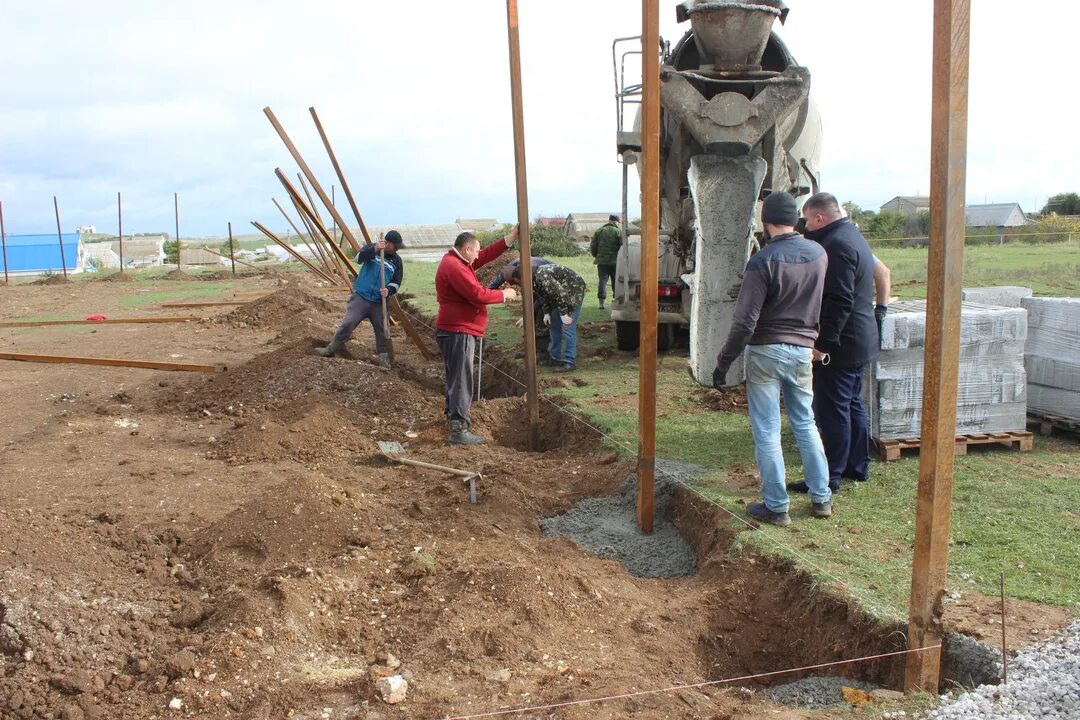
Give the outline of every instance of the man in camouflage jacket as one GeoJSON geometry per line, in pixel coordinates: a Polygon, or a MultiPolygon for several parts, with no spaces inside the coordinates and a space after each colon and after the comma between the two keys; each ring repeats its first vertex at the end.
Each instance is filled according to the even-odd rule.
{"type": "MultiPolygon", "coordinates": [[[[577,349],[577,324],[587,287],[585,280],[568,267],[556,264],[550,264],[536,268],[533,277],[533,293],[541,308],[545,324],[550,327],[549,359],[546,364],[557,367],[556,372],[569,372],[575,368],[577,349]]],[[[520,266],[512,272],[511,281],[515,284],[520,283],[520,266]]]]}

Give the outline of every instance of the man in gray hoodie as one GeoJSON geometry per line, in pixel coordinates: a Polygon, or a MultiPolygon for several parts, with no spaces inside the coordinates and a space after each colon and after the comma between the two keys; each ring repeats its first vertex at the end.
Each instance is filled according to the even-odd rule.
{"type": "Polygon", "coordinates": [[[783,526],[790,524],[789,499],[785,483],[785,467],[781,447],[780,390],[803,463],[805,481],[810,491],[812,517],[828,518],[832,513],[828,466],[814,418],[812,353],[818,330],[820,308],[828,260],[822,247],[793,231],[799,214],[794,197],[782,191],[767,195],[762,207],[762,220],[769,242],[748,261],[737,301],[733,323],[714,372],[713,383],[716,388],[724,386],[729,367],[746,348],[747,396],[757,464],[761,475],[763,501],[747,504],[747,513],[757,520],[783,526]]]}

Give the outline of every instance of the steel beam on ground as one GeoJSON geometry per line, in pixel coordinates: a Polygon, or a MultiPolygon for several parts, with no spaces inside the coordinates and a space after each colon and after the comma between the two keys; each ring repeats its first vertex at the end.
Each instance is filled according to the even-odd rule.
{"type": "Polygon", "coordinates": [[[180,317],[147,317],[125,318],[113,318],[102,320],[75,319],[69,320],[34,321],[12,321],[0,322],[0,328],[15,328],[81,325],[123,324],[183,323],[202,320],[201,318],[192,316],[184,316],[180,317]]]}
{"type": "Polygon", "coordinates": [[[540,428],[538,384],[536,358],[535,316],[533,310],[533,294],[526,158],[520,49],[520,24],[517,0],[507,0],[507,18],[515,165],[517,201],[518,236],[521,278],[523,330],[525,345],[525,356],[528,412],[529,416],[529,449],[538,452],[540,428]]]}
{"type": "Polygon", "coordinates": [[[136,360],[113,358],[103,358],[22,353],[0,352],[0,360],[6,360],[43,363],[80,364],[176,371],[203,372],[215,373],[227,371],[226,365],[216,364],[212,365],[206,364],[182,363],[159,361],[136,360]]]}
{"type": "Polygon", "coordinates": [[[639,422],[637,519],[643,532],[653,532],[655,500],[656,392],[658,288],[659,180],[660,106],[659,77],[660,45],[658,0],[642,0],[642,76],[643,80],[641,184],[642,211],[641,236],[641,292],[639,326],[640,337],[639,354],[639,422]]]}
{"type": "MultiPolygon", "coordinates": [[[[930,229],[922,422],[914,554],[909,615],[909,649],[939,647],[942,633],[941,616],[947,576],[948,544],[952,501],[964,240],[967,136],[970,0],[934,0],[930,229]]],[[[906,667],[905,690],[937,693],[939,688],[941,652],[940,648],[909,654],[906,667]]]]}

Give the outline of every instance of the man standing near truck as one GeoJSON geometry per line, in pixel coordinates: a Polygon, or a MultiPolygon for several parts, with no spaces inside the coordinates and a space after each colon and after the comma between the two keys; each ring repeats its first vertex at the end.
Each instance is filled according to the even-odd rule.
{"type": "Polygon", "coordinates": [[[812,350],[818,334],[818,319],[828,259],[821,247],[793,231],[799,213],[794,198],[786,192],[772,192],[762,204],[762,221],[770,240],[746,265],[730,332],[720,353],[713,377],[713,387],[723,388],[730,365],[746,350],[746,386],[756,461],[760,471],[763,501],[747,504],[747,513],[757,520],[782,526],[790,524],[788,491],[785,486],[785,466],[781,446],[780,391],[802,460],[805,480],[811,497],[811,516],[825,519],[832,514],[826,455],[814,420],[812,350]]]}
{"type": "Polygon", "coordinates": [[[622,235],[619,225],[619,215],[611,214],[608,222],[596,231],[590,244],[590,252],[594,259],[598,273],[598,290],[599,308],[604,310],[607,294],[607,284],[610,280],[613,297],[615,292],[615,279],[618,254],[622,244],[622,235]]]}

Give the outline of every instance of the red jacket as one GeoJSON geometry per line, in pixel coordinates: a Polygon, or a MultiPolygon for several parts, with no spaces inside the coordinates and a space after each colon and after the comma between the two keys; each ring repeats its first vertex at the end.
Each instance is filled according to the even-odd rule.
{"type": "Polygon", "coordinates": [[[508,248],[504,240],[499,240],[481,251],[472,267],[452,248],[441,261],[435,277],[435,286],[439,308],[435,324],[438,329],[450,332],[460,332],[480,337],[485,334],[488,316],[487,305],[501,303],[505,300],[501,290],[488,290],[479,281],[474,271],[503,254],[508,248]]]}

